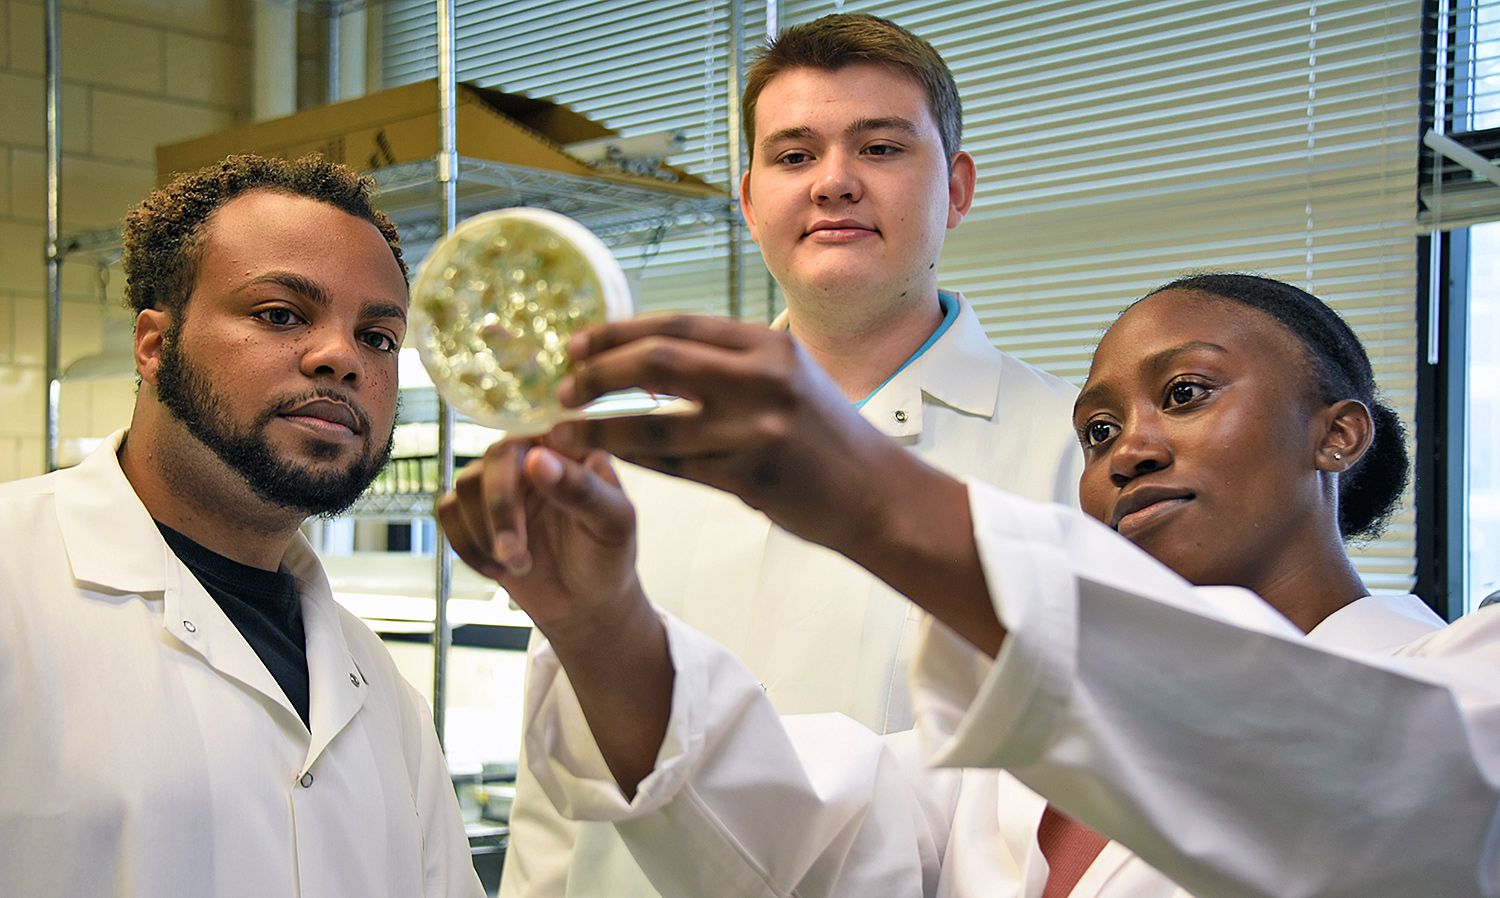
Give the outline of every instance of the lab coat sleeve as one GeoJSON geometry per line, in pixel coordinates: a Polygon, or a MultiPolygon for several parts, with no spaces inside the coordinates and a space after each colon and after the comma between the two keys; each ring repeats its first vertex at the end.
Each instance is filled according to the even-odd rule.
{"type": "Polygon", "coordinates": [[[971,482],[971,512],[990,593],[1009,636],[991,664],[938,625],[928,623],[914,665],[919,725],[942,742],[934,759],[941,764],[1005,768],[1062,809],[1120,841],[1188,890],[1203,895],[1297,898],[1303,896],[1500,895],[1500,612],[1484,611],[1408,648],[1411,657],[1387,658],[1314,645],[1254,594],[1229,588],[1194,588],[1108,529],[1069,510],[1029,502],[971,482]]]}
{"type": "Polygon", "coordinates": [[[612,822],[647,876],[665,898],[790,896],[933,895],[956,791],[957,771],[925,771],[913,732],[882,738],[842,715],[828,714],[780,718],[753,678],[724,648],[667,616],[669,646],[676,673],[670,721],[655,767],[628,802],[610,775],[567,680],[550,648],[538,651],[527,690],[525,728],[528,763],[542,790],[566,818],[612,822]]]}
{"type": "Polygon", "coordinates": [[[422,822],[424,894],[428,898],[481,898],[484,893],[474,868],[468,841],[451,778],[436,733],[433,721],[424,699],[404,681],[402,700],[406,707],[403,717],[407,723],[408,767],[415,786],[415,803],[422,822]]]}
{"type": "MultiPolygon", "coordinates": [[[[515,797],[509,816],[510,838],[500,886],[500,898],[561,898],[565,895],[573,856],[579,841],[579,822],[561,817],[543,792],[528,763],[527,739],[522,741],[518,766],[515,797]]],[[[535,654],[546,643],[534,630],[528,650],[527,681],[535,677],[535,654]]]]}

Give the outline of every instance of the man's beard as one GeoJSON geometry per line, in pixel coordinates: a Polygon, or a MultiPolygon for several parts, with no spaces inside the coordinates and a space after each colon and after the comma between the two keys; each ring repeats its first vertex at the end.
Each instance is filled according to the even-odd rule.
{"type": "MultiPolygon", "coordinates": [[[[164,335],[156,387],[157,397],[191,434],[241,477],[262,500],[309,515],[335,516],[347,510],[390,460],[395,425],[378,452],[366,453],[343,470],[318,474],[282,459],[264,437],[266,425],[283,412],[318,397],[336,400],[352,408],[363,434],[370,434],[369,418],[343,394],[328,388],[315,388],[295,397],[283,397],[266,408],[248,427],[238,428],[222,409],[228,407],[205,374],[180,350],[180,327],[174,322],[164,335]]],[[[334,458],[338,453],[338,447],[310,440],[308,452],[316,458],[334,458]]]]}

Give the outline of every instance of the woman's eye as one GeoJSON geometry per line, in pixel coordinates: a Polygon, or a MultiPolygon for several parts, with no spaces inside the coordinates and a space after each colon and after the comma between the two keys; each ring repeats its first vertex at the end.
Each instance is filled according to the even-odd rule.
{"type": "Polygon", "coordinates": [[[1086,447],[1096,447],[1112,439],[1118,429],[1117,425],[1107,421],[1100,420],[1087,423],[1083,430],[1083,442],[1086,447]]]}
{"type": "Polygon", "coordinates": [[[1168,389],[1167,402],[1167,407],[1182,405],[1192,401],[1205,393],[1207,389],[1200,384],[1184,381],[1172,384],[1168,389]]]}

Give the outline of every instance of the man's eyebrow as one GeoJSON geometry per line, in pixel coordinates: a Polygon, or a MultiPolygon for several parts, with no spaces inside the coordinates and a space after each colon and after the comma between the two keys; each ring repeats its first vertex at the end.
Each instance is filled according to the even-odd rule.
{"type": "Polygon", "coordinates": [[[920,130],[914,122],[898,116],[862,118],[850,123],[844,131],[848,134],[854,134],[876,130],[897,130],[905,132],[914,136],[920,134],[920,130]]]}
{"type": "MultiPolygon", "coordinates": [[[[325,289],[317,282],[303,275],[294,272],[274,271],[256,277],[246,283],[245,288],[261,284],[271,284],[279,286],[311,301],[325,309],[332,305],[332,299],[325,289]]],[[[403,304],[385,301],[374,301],[360,308],[360,316],[367,319],[388,318],[398,318],[404,322],[407,318],[407,311],[403,304]]]]}
{"type": "Polygon", "coordinates": [[[361,317],[366,319],[397,318],[405,322],[407,318],[406,308],[401,304],[385,302],[375,302],[364,306],[361,310],[361,317]]]}
{"type": "Polygon", "coordinates": [[[760,142],[760,146],[764,150],[775,144],[786,141],[811,139],[814,135],[812,129],[804,125],[784,128],[771,133],[763,138],[760,142]]]}
{"type": "Polygon", "coordinates": [[[272,284],[283,288],[326,308],[331,305],[331,298],[321,285],[309,278],[293,272],[273,271],[258,276],[247,282],[242,289],[263,284],[272,284]]]}
{"type": "MultiPolygon", "coordinates": [[[[878,130],[898,130],[915,136],[921,133],[917,125],[904,117],[896,116],[860,118],[847,125],[844,130],[846,134],[851,135],[878,130]]],[[[761,150],[767,150],[773,145],[787,141],[812,139],[816,136],[810,127],[804,125],[784,128],[771,133],[760,141],[761,150]]]]}
{"type": "MultiPolygon", "coordinates": [[[[1178,356],[1191,351],[1207,351],[1219,354],[1228,354],[1229,350],[1221,345],[1206,341],[1192,340],[1170,347],[1147,356],[1140,361],[1139,366],[1150,371],[1166,367],[1178,356]]],[[[1072,409],[1075,416],[1081,408],[1098,401],[1110,392],[1108,383],[1098,383],[1080,392],[1072,409]]]]}

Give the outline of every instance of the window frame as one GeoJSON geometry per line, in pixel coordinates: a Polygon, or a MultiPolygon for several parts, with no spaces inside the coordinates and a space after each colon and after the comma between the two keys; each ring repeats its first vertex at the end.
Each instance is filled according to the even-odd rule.
{"type": "MultiPolygon", "coordinates": [[[[1470,610],[1469,531],[1469,323],[1472,222],[1447,230],[1436,230],[1419,238],[1418,324],[1419,344],[1416,420],[1416,444],[1429,448],[1414,459],[1417,526],[1416,593],[1446,619],[1453,620],[1470,610]]],[[[1473,50],[1443,38],[1462,29],[1472,29],[1481,0],[1424,0],[1422,19],[1422,106],[1419,139],[1442,118],[1443,135],[1487,158],[1500,157],[1500,128],[1470,128],[1473,50]]],[[[1418,192],[1434,177],[1435,153],[1424,152],[1418,192]]]]}

